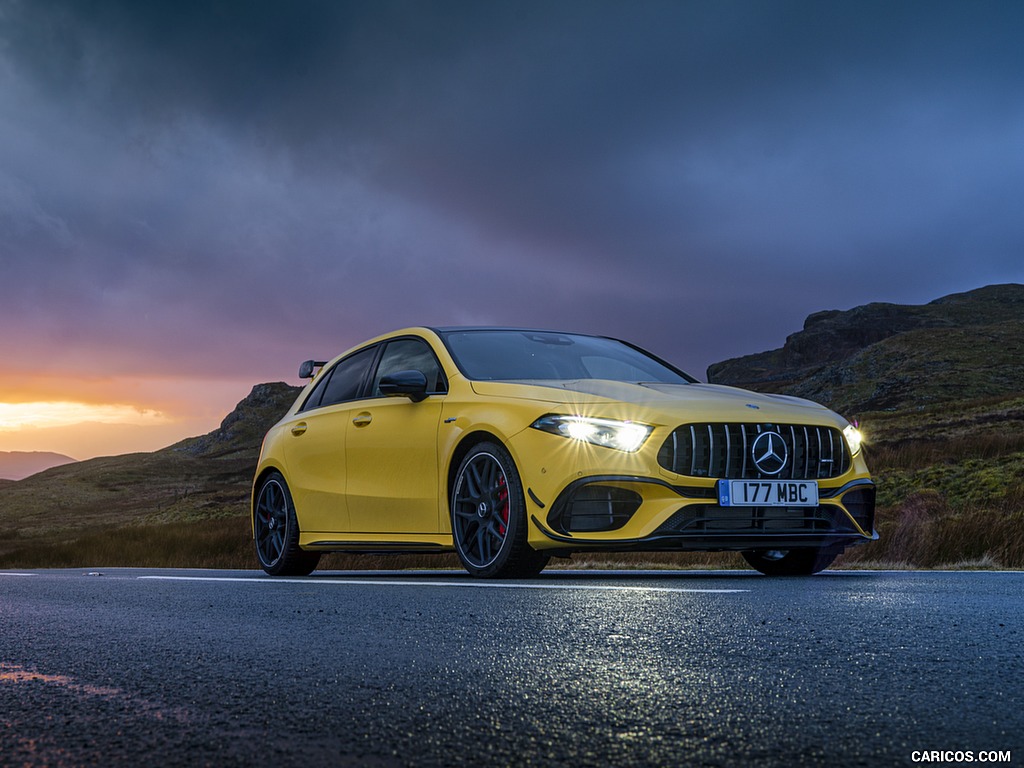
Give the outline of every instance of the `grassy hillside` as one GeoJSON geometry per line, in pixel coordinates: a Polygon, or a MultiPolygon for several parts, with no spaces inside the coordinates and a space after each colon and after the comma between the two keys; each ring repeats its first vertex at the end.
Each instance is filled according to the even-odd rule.
{"type": "MultiPolygon", "coordinates": [[[[99,459],[53,470],[18,483],[0,484],[0,567],[98,567],[124,565],[167,567],[254,567],[247,517],[249,486],[259,444],[254,434],[289,404],[293,391],[278,389],[279,399],[248,411],[260,425],[232,433],[222,431],[154,453],[99,459]]],[[[1024,396],[963,401],[957,405],[864,414],[863,426],[870,442],[865,450],[879,485],[878,542],[848,551],[841,562],[848,567],[1024,567],[1024,396]]],[[[735,554],[648,554],[575,556],[575,567],[642,566],[649,567],[746,567],[735,554]]],[[[323,565],[328,568],[421,567],[457,566],[455,559],[408,556],[389,558],[331,555],[323,565]]]]}
{"type": "Polygon", "coordinates": [[[0,566],[161,563],[171,565],[241,563],[240,550],[246,543],[248,498],[261,440],[267,429],[283,415],[300,390],[280,383],[257,385],[214,432],[154,452],[100,458],[54,468],[17,482],[0,485],[0,566]],[[231,546],[221,540],[230,533],[231,546]]]}
{"type": "Polygon", "coordinates": [[[1024,394],[1006,398],[987,398],[897,411],[864,414],[863,427],[868,437],[867,456],[879,488],[877,525],[880,541],[850,551],[845,557],[845,563],[881,562],[921,567],[959,566],[1024,568],[1024,394]]]}
{"type": "MultiPolygon", "coordinates": [[[[780,350],[711,366],[719,378],[732,374],[752,388],[810,396],[859,419],[867,436],[867,458],[879,485],[878,542],[849,551],[840,562],[847,566],[1024,567],[1024,286],[997,286],[916,307],[872,305],[847,312],[820,312],[780,350]]],[[[18,482],[0,482],[0,567],[107,567],[116,565],[253,568],[248,516],[250,486],[262,435],[288,408],[299,391],[282,383],[256,386],[214,432],[153,453],[103,458],[55,468],[18,482]]],[[[633,556],[575,556],[576,567],[619,565],[745,567],[736,554],[648,554],[633,556]]],[[[326,568],[456,566],[455,558],[331,556],[323,562],[326,568]]]]}
{"type": "Polygon", "coordinates": [[[825,403],[848,416],[868,411],[891,411],[987,397],[1010,397],[1024,390],[1024,285],[1000,285],[943,298],[922,306],[872,304],[846,311],[819,312],[808,317],[803,330],[790,336],[781,349],[717,363],[708,369],[709,381],[765,391],[792,394],[825,403]]]}

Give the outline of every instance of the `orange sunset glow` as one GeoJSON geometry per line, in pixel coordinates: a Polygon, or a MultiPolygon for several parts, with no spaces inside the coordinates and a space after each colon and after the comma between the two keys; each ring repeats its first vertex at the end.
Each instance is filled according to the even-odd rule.
{"type": "Polygon", "coordinates": [[[168,419],[166,415],[159,412],[142,410],[125,405],[104,404],[98,405],[70,402],[31,402],[29,403],[0,403],[0,431],[20,431],[30,429],[64,427],[85,423],[106,424],[134,424],[142,426],[167,423],[168,419]]]}
{"type": "Polygon", "coordinates": [[[52,451],[78,459],[160,449],[186,438],[210,432],[251,388],[249,382],[206,382],[202,381],[115,379],[100,383],[86,380],[68,392],[40,385],[39,389],[50,395],[47,399],[27,399],[24,391],[0,391],[0,451],[52,451]]]}

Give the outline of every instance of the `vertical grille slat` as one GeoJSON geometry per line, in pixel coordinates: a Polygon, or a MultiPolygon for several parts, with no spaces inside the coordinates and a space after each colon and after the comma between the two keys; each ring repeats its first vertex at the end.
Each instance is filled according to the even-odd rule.
{"type": "Polygon", "coordinates": [[[707,425],[708,439],[708,465],[707,476],[711,477],[715,468],[714,435],[712,423],[707,425]]]}
{"type": "Polygon", "coordinates": [[[747,476],[747,459],[749,451],[748,446],[748,442],[746,429],[746,425],[740,425],[743,440],[742,449],[742,467],[740,475],[741,479],[747,476]]]}
{"type": "Polygon", "coordinates": [[[674,430],[661,447],[658,456],[659,465],[670,471],[682,475],[730,479],[758,479],[770,477],[761,473],[754,464],[750,452],[757,435],[765,431],[774,431],[781,436],[788,453],[786,467],[775,478],[802,479],[827,479],[837,477],[847,472],[851,464],[845,442],[837,429],[831,427],[756,423],[699,423],[682,425],[674,430]]]}
{"type": "Polygon", "coordinates": [[[809,442],[808,427],[803,428],[804,441],[803,448],[804,464],[803,477],[809,477],[810,457],[808,448],[809,442]]]}
{"type": "Polygon", "coordinates": [[[697,449],[695,428],[691,425],[689,429],[690,435],[690,452],[691,458],[690,465],[691,469],[689,474],[692,476],[696,475],[696,463],[697,449]]]}
{"type": "Polygon", "coordinates": [[[794,426],[789,426],[790,442],[788,447],[791,453],[791,459],[789,462],[789,475],[790,479],[797,479],[796,474],[796,468],[798,463],[797,459],[796,450],[797,445],[796,438],[796,431],[794,426]]]}
{"type": "Polygon", "coordinates": [[[731,454],[730,425],[724,425],[725,441],[725,462],[724,471],[727,477],[730,471],[731,454]]]}
{"type": "Polygon", "coordinates": [[[821,434],[819,430],[816,430],[817,444],[817,470],[816,477],[820,478],[822,469],[822,445],[821,434]]]}

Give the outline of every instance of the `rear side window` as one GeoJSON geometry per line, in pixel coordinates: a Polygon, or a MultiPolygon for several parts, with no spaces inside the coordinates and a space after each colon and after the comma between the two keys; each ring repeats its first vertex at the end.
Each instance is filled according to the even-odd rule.
{"type": "Polygon", "coordinates": [[[303,411],[357,399],[362,395],[368,373],[376,357],[378,348],[374,346],[360,351],[342,360],[320,380],[301,409],[303,411]]]}

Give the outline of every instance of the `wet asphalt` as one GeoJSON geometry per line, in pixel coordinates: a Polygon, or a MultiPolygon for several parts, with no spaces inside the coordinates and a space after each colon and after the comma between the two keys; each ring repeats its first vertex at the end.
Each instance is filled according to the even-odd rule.
{"type": "Polygon", "coordinates": [[[1024,573],[833,572],[805,579],[774,579],[740,572],[590,573],[550,571],[530,582],[481,583],[454,572],[318,573],[306,579],[275,580],[253,572],[80,569],[0,574],[0,766],[549,766],[913,765],[917,750],[1009,751],[1015,764],[1024,761],[1024,573]]]}

